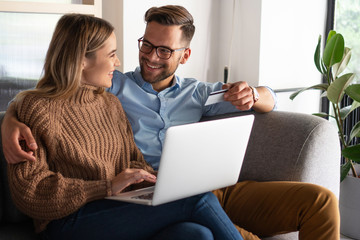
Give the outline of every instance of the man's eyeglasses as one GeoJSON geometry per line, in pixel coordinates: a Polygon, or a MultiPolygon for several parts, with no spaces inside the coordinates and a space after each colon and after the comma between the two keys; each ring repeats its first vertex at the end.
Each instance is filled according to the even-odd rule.
{"type": "Polygon", "coordinates": [[[167,60],[168,59],[171,57],[173,52],[183,50],[188,48],[185,47],[177,49],[172,49],[165,47],[159,46],[155,46],[149,42],[145,40],[144,41],[142,36],[141,38],[138,39],[138,47],[140,51],[146,54],[149,54],[155,47],[155,51],[157,55],[159,58],[167,60]]]}

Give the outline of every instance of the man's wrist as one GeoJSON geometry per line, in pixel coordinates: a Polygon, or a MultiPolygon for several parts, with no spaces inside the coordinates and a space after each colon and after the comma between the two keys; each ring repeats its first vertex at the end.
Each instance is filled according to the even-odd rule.
{"type": "Polygon", "coordinates": [[[254,103],[256,103],[259,99],[260,96],[256,88],[251,86],[250,87],[252,91],[253,99],[254,103]]]}

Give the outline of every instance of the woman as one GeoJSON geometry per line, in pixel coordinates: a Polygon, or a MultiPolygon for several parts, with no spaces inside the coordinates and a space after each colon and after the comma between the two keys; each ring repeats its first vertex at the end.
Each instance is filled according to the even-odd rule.
{"type": "Polygon", "coordinates": [[[44,76],[38,83],[35,89],[20,93],[15,100],[17,117],[30,127],[39,146],[35,153],[36,161],[9,165],[8,170],[11,191],[15,203],[19,209],[34,219],[35,229],[45,239],[243,239],[224,212],[213,194],[208,193],[154,207],[145,206],[108,200],[103,198],[143,185],[156,183],[155,171],[145,162],[141,153],[135,145],[130,125],[118,99],[103,89],[110,87],[113,71],[120,63],[116,55],[116,38],[111,25],[102,19],[78,14],[70,14],[62,16],[57,25],[45,60],[44,76]]]}

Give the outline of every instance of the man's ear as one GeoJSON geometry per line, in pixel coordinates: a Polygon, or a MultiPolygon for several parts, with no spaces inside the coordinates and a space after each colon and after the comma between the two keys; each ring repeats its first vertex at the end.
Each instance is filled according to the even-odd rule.
{"type": "Polygon", "coordinates": [[[185,64],[189,58],[191,54],[191,50],[192,49],[189,48],[185,49],[184,53],[181,59],[180,64],[185,64]]]}

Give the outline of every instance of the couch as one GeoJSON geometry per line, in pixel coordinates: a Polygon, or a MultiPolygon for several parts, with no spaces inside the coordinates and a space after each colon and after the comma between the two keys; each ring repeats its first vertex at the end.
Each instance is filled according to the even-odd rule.
{"type": "MultiPolygon", "coordinates": [[[[240,175],[239,180],[274,181],[295,181],[308,182],[324,186],[332,191],[337,196],[339,196],[340,162],[340,147],[337,132],[333,124],[326,120],[311,115],[296,113],[277,111],[264,114],[255,114],[255,120],[244,162],[240,175]]],[[[2,151],[2,146],[0,149],[0,239],[5,240],[38,239],[34,233],[31,220],[18,211],[12,202],[9,191],[6,173],[6,163],[2,151]]],[[[291,240],[298,239],[297,232],[265,238],[267,240],[291,240]]],[[[212,117],[208,117],[201,120],[211,120],[219,118],[236,116],[239,113],[234,113],[212,117]]],[[[0,112],[0,120],[3,118],[4,112],[0,112]]]]}

